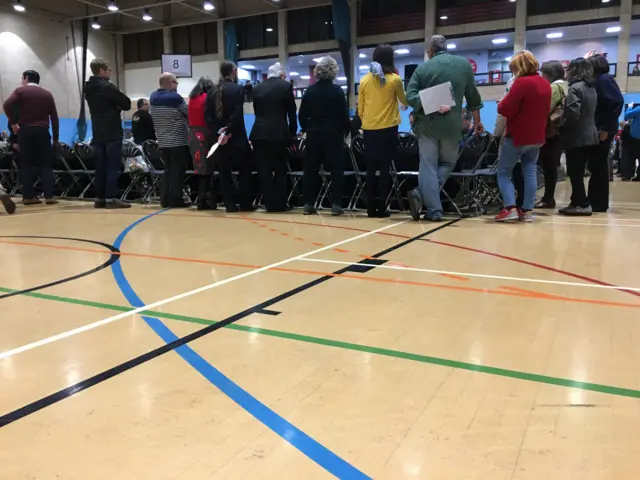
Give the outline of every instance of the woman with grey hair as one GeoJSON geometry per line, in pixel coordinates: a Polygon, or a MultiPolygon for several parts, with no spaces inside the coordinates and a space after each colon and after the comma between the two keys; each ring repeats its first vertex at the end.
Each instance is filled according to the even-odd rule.
{"type": "Polygon", "coordinates": [[[210,132],[205,121],[205,104],[208,93],[215,88],[213,81],[208,76],[202,76],[198,81],[190,93],[188,107],[189,133],[188,144],[193,158],[194,170],[199,179],[198,187],[197,210],[203,210],[216,209],[217,207],[212,191],[213,167],[212,162],[206,157],[216,134],[210,132]]]}
{"type": "Polygon", "coordinates": [[[318,172],[321,164],[331,172],[332,215],[337,216],[343,213],[342,205],[344,170],[344,137],[349,133],[350,119],[345,94],[341,88],[333,83],[339,70],[337,62],[329,55],[317,61],[314,71],[317,81],[307,89],[303,97],[299,113],[299,120],[302,131],[306,133],[306,159],[303,180],[304,202],[304,214],[309,215],[317,213],[315,206],[317,191],[318,172]]]}

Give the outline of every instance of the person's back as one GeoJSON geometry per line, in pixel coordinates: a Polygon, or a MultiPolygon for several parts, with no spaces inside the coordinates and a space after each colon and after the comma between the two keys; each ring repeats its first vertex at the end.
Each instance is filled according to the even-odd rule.
{"type": "Polygon", "coordinates": [[[188,121],[190,127],[206,127],[207,125],[205,119],[205,105],[207,97],[207,93],[203,93],[193,98],[190,98],[188,105],[188,121]]]}
{"type": "Polygon", "coordinates": [[[507,120],[506,135],[513,140],[514,146],[535,145],[541,145],[545,143],[546,137],[546,127],[551,103],[552,91],[549,82],[537,74],[527,75],[516,78],[510,91],[498,107],[498,113],[504,116],[507,120]]]}
{"type": "Polygon", "coordinates": [[[170,148],[183,146],[187,146],[188,134],[187,107],[185,101],[176,91],[160,88],[151,94],[150,101],[150,113],[153,119],[154,126],[159,147],[162,148],[170,148]]]}
{"type": "Polygon", "coordinates": [[[328,80],[319,80],[307,89],[302,100],[299,117],[302,131],[309,133],[328,134],[336,133],[346,135],[350,127],[346,98],[341,88],[328,80]]]}
{"type": "Polygon", "coordinates": [[[228,144],[241,148],[247,148],[248,142],[246,127],[244,121],[244,88],[231,79],[223,78],[220,84],[208,94],[205,105],[205,116],[209,127],[213,134],[218,132],[220,128],[227,127],[227,133],[232,134],[228,144]],[[222,97],[221,99],[222,105],[220,118],[218,116],[216,98],[220,93],[222,97]]]}
{"type": "Polygon", "coordinates": [[[21,128],[28,127],[36,127],[49,128],[50,122],[54,133],[54,141],[57,141],[58,131],[58,117],[54,99],[52,95],[49,91],[38,85],[32,84],[27,85],[17,88],[12,95],[16,95],[15,107],[20,114],[18,124],[21,128]]]}
{"type": "Polygon", "coordinates": [[[279,77],[271,77],[253,89],[253,104],[255,116],[255,122],[252,129],[251,140],[268,140],[283,141],[295,135],[297,128],[295,99],[289,83],[279,77]]]}
{"type": "Polygon", "coordinates": [[[593,84],[580,80],[569,85],[563,123],[561,127],[560,134],[561,141],[564,148],[574,148],[595,145],[599,142],[595,121],[595,114],[597,103],[597,93],[593,84]]]}
{"type": "Polygon", "coordinates": [[[370,72],[362,78],[359,87],[359,114],[362,120],[362,128],[365,130],[378,130],[399,125],[401,122],[398,103],[399,99],[404,104],[406,101],[402,79],[396,73],[388,73],[384,74],[384,85],[379,76],[375,76],[370,72]]]}
{"type": "Polygon", "coordinates": [[[144,110],[137,110],[132,116],[132,132],[135,144],[141,145],[148,140],[155,140],[155,132],[152,118],[149,112],[144,110]]]}
{"type": "Polygon", "coordinates": [[[88,104],[92,122],[92,133],[94,141],[103,142],[114,142],[122,139],[123,134],[121,112],[131,110],[131,102],[129,98],[117,89],[118,88],[109,81],[94,74],[85,84],[85,97],[88,104]]]}

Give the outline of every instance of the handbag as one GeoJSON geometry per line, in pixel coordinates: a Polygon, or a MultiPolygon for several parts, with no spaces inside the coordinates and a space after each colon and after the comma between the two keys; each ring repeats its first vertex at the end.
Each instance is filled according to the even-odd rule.
{"type": "Polygon", "coordinates": [[[559,90],[560,88],[561,99],[558,104],[550,114],[547,121],[546,130],[546,138],[556,137],[559,133],[561,124],[563,119],[566,100],[566,95],[564,89],[562,85],[558,85],[559,90]]]}

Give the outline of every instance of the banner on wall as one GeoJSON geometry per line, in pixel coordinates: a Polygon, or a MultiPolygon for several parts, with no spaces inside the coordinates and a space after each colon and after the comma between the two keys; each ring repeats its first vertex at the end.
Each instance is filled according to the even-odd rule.
{"type": "Polygon", "coordinates": [[[477,72],[478,67],[476,62],[475,60],[471,58],[467,58],[467,59],[470,64],[472,68],[473,73],[476,74],[477,72]]]}

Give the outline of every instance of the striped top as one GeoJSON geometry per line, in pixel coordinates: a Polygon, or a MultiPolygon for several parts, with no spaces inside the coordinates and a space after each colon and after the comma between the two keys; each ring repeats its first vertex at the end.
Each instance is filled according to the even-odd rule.
{"type": "Polygon", "coordinates": [[[150,113],[152,117],[159,148],[168,148],[184,146],[188,145],[188,108],[186,102],[177,92],[164,89],[159,89],[152,93],[150,99],[150,113]]]}

